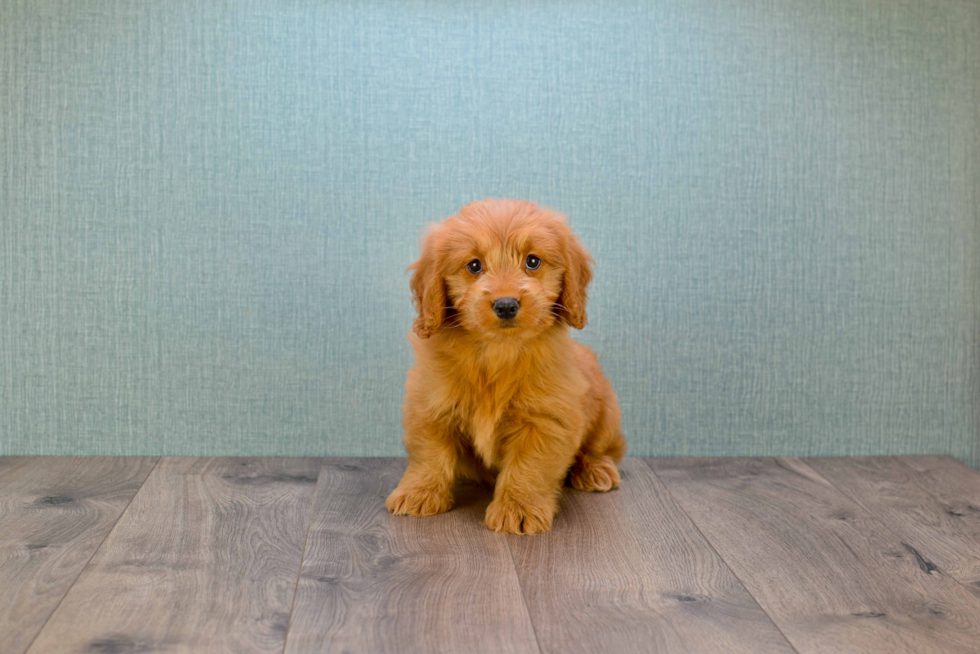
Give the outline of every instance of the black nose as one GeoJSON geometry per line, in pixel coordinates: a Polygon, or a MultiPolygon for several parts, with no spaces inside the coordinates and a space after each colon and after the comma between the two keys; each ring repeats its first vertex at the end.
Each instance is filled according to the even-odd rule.
{"type": "Polygon", "coordinates": [[[516,298],[510,297],[503,298],[500,298],[494,301],[492,306],[495,313],[500,319],[511,319],[515,317],[519,309],[519,302],[516,298]]]}

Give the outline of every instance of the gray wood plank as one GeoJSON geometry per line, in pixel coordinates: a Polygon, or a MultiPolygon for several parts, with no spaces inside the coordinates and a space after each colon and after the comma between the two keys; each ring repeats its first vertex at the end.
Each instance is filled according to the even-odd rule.
{"type": "Polygon", "coordinates": [[[390,516],[383,501],[400,480],[406,462],[400,459],[327,460],[320,474],[314,512],[285,652],[538,652],[505,536],[488,531],[480,522],[492,491],[487,487],[460,486],[457,490],[455,508],[444,514],[422,518],[390,516]]]}
{"type": "Polygon", "coordinates": [[[619,490],[608,493],[585,493],[566,488],[552,532],[532,537],[510,536],[510,545],[542,652],[792,652],[791,646],[671,497],[643,460],[627,459],[621,463],[623,482],[619,490]]]}
{"type": "MultiPolygon", "coordinates": [[[[902,463],[916,471],[917,479],[943,502],[950,510],[952,514],[963,514],[956,517],[969,517],[968,522],[972,525],[977,525],[980,518],[980,472],[949,456],[924,455],[926,456],[905,456],[899,457],[902,463]]],[[[974,527],[972,531],[980,543],[980,528],[974,527]]]]}
{"type": "Polygon", "coordinates": [[[166,459],[160,462],[31,647],[30,652],[223,652],[281,652],[304,545],[320,459],[166,459]]]}
{"type": "Polygon", "coordinates": [[[0,457],[0,589],[0,652],[15,654],[25,651],[72,585],[147,477],[157,460],[149,457],[0,457]]]}
{"type": "Polygon", "coordinates": [[[902,462],[903,457],[850,457],[809,459],[805,462],[847,495],[882,521],[887,527],[900,536],[907,549],[914,549],[980,598],[980,474],[948,457],[936,457],[935,466],[930,469],[932,479],[902,462]]]}
{"type": "MultiPolygon", "coordinates": [[[[962,523],[958,531],[967,535],[980,550],[980,472],[949,456],[936,456],[901,456],[901,461],[915,471],[919,482],[940,499],[949,514],[962,523]]],[[[961,576],[968,581],[973,592],[980,586],[975,574],[964,571],[961,576]]]]}
{"type": "Polygon", "coordinates": [[[956,581],[937,572],[928,560],[903,546],[900,537],[798,459],[652,459],[647,461],[699,528],[796,649],[802,652],[977,652],[980,641],[980,601],[956,581]]]}

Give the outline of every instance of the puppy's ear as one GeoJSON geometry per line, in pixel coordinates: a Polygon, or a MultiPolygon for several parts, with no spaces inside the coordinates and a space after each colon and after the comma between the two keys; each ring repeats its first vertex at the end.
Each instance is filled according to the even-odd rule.
{"type": "Polygon", "coordinates": [[[445,285],[439,263],[436,248],[437,232],[434,226],[424,238],[421,257],[408,268],[413,271],[410,284],[413,295],[413,301],[419,316],[414,320],[413,330],[420,339],[427,339],[442,326],[445,317],[446,301],[445,285]]]}
{"type": "Polygon", "coordinates": [[[564,246],[565,270],[562,285],[562,290],[557,302],[556,311],[557,315],[574,328],[581,329],[587,325],[586,305],[587,301],[587,288],[592,279],[591,265],[594,261],[584,248],[578,238],[567,225],[562,224],[564,246]]]}

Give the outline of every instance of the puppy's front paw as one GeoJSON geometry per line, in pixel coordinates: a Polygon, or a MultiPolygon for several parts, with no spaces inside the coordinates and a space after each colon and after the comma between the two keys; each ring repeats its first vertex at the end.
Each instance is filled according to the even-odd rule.
{"type": "Polygon", "coordinates": [[[452,506],[452,499],[451,495],[439,492],[429,488],[407,487],[398,486],[388,497],[385,504],[388,511],[394,514],[399,515],[427,516],[447,512],[452,506]]]}
{"type": "Polygon", "coordinates": [[[519,534],[530,534],[546,532],[550,530],[552,525],[555,509],[547,503],[524,503],[508,499],[496,499],[491,502],[486,511],[484,525],[496,532],[519,534]]]}

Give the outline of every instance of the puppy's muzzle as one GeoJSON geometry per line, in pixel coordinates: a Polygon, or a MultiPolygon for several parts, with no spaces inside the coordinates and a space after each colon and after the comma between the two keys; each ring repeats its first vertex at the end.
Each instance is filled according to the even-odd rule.
{"type": "Polygon", "coordinates": [[[492,305],[493,311],[500,319],[507,320],[512,319],[517,315],[520,305],[519,301],[515,298],[511,297],[506,297],[495,300],[492,305]]]}

